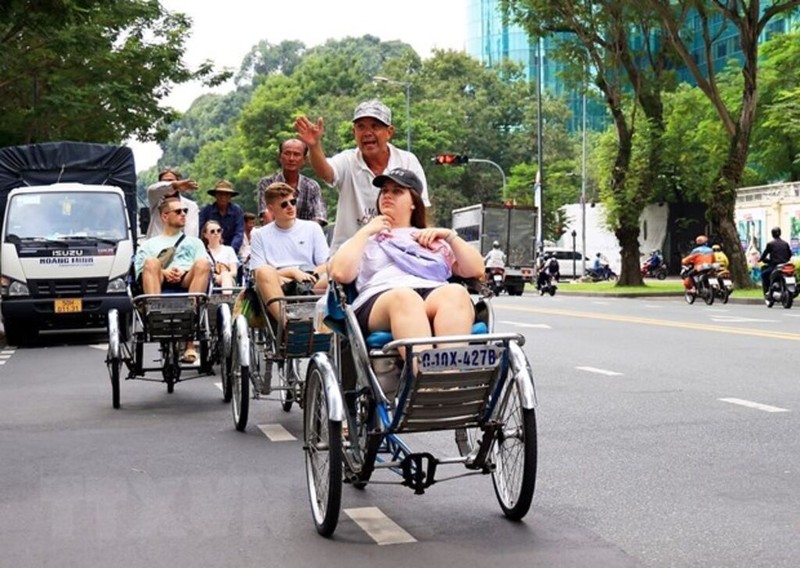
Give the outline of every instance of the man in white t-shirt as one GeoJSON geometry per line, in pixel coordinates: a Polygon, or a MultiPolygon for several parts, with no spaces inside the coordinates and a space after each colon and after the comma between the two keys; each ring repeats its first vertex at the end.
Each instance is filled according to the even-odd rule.
{"type": "Polygon", "coordinates": [[[197,182],[192,179],[182,179],[180,172],[168,168],[159,172],[157,182],[148,187],[147,194],[150,211],[150,219],[146,235],[147,239],[161,234],[164,228],[158,208],[162,200],[168,197],[179,197],[183,207],[188,210],[184,231],[187,236],[199,237],[199,209],[197,203],[183,195],[197,190],[197,182]]]}
{"type": "Polygon", "coordinates": [[[394,133],[390,108],[376,100],[361,102],[356,108],[353,119],[353,130],[357,148],[345,150],[330,158],[326,158],[321,142],[324,131],[324,123],[321,117],[314,124],[305,116],[300,116],[295,122],[295,128],[300,139],[308,145],[311,166],[317,176],[339,191],[336,216],[331,249],[332,254],[345,241],[356,233],[358,229],[369,222],[377,213],[376,208],[379,191],[372,183],[373,179],[387,171],[399,168],[411,171],[421,180],[423,185],[422,198],[426,208],[430,206],[425,175],[420,163],[412,153],[399,149],[389,142],[394,133]]]}
{"type": "MultiPolygon", "coordinates": [[[[321,227],[317,222],[297,219],[297,199],[293,188],[286,183],[278,182],[267,186],[265,193],[267,207],[274,217],[273,223],[252,231],[250,265],[258,292],[265,304],[271,299],[289,294],[298,287],[296,283],[305,283],[317,293],[322,293],[327,287],[326,264],[329,254],[329,248],[321,227]]],[[[267,305],[271,315],[277,319],[280,314],[278,302],[267,305]]]]}

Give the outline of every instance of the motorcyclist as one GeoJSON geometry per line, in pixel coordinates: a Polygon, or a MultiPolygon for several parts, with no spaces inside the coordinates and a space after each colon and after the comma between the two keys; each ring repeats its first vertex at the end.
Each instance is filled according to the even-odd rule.
{"type": "Polygon", "coordinates": [[[696,288],[694,276],[707,265],[711,265],[715,262],[714,251],[707,245],[708,240],[705,235],[700,235],[695,239],[696,244],[695,248],[685,257],[681,261],[682,265],[691,267],[686,273],[683,282],[684,286],[687,291],[694,291],[696,288]]]}
{"type": "Polygon", "coordinates": [[[789,262],[792,256],[792,252],[788,243],[780,238],[781,234],[781,228],[776,226],[771,231],[773,240],[768,243],[760,257],[759,262],[765,263],[761,270],[762,285],[763,293],[766,295],[769,289],[770,277],[772,273],[778,265],[789,262]]]}
{"type": "Polygon", "coordinates": [[[548,280],[552,278],[557,282],[560,280],[560,272],[558,262],[554,255],[551,253],[546,253],[544,256],[538,269],[537,284],[537,289],[541,289],[545,284],[546,286],[548,280]]]}
{"type": "Polygon", "coordinates": [[[714,262],[718,264],[721,272],[727,271],[729,267],[729,260],[726,254],[721,250],[721,246],[718,244],[713,244],[712,248],[714,255],[714,262]]]}
{"type": "Polygon", "coordinates": [[[505,268],[505,254],[500,248],[500,244],[497,240],[492,243],[492,249],[488,252],[484,258],[485,265],[487,269],[492,268],[505,268]]]}
{"type": "Polygon", "coordinates": [[[610,269],[608,260],[601,254],[603,253],[598,252],[595,257],[592,267],[593,272],[597,275],[598,278],[605,279],[609,278],[611,270],[610,269]]]}

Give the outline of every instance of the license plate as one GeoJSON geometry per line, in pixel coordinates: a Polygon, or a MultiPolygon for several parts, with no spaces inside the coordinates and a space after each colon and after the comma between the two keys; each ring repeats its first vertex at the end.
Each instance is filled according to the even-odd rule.
{"type": "Polygon", "coordinates": [[[503,349],[495,346],[475,346],[473,347],[441,348],[424,351],[417,356],[419,366],[421,370],[428,371],[451,370],[468,370],[498,366],[503,349]]]}
{"type": "Polygon", "coordinates": [[[54,309],[55,313],[78,313],[82,311],[82,301],[79,297],[78,299],[55,299],[54,309]]]}
{"type": "Polygon", "coordinates": [[[795,277],[786,277],[786,284],[795,284],[795,277]]]}
{"type": "Polygon", "coordinates": [[[732,281],[728,279],[723,279],[723,283],[726,288],[732,288],[732,281]]]}
{"type": "Polygon", "coordinates": [[[193,311],[194,307],[192,299],[182,298],[177,298],[173,299],[167,299],[149,300],[146,305],[150,312],[176,312],[193,311]]]}

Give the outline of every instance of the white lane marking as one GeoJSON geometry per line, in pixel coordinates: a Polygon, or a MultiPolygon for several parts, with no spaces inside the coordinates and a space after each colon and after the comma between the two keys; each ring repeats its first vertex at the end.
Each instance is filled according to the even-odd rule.
{"type": "Polygon", "coordinates": [[[15,353],[15,349],[5,349],[1,351],[0,350],[0,354],[5,355],[12,355],[15,353]]]}
{"type": "Polygon", "coordinates": [[[783,316],[786,317],[800,317],[800,314],[790,314],[784,313],[783,316]]]}
{"type": "Polygon", "coordinates": [[[223,390],[221,382],[215,382],[214,385],[221,391],[223,390]]]}
{"type": "Polygon", "coordinates": [[[650,309],[657,309],[662,307],[661,305],[655,304],[643,304],[642,307],[650,309]]]}
{"type": "Polygon", "coordinates": [[[89,347],[95,349],[105,351],[109,348],[107,343],[104,344],[97,344],[89,345],[89,347]]]}
{"type": "Polygon", "coordinates": [[[745,400],[736,398],[719,398],[720,401],[726,402],[772,413],[783,412],[789,412],[789,409],[782,408],[745,400]]]}
{"type": "Polygon", "coordinates": [[[9,354],[0,353],[0,360],[6,359],[5,360],[9,359],[9,358],[13,355],[9,354]]]}
{"type": "Polygon", "coordinates": [[[610,303],[606,301],[593,301],[592,303],[596,305],[607,305],[610,303]]]}
{"type": "Polygon", "coordinates": [[[5,365],[6,361],[7,360],[0,360],[0,365],[5,365]]]}
{"type": "Polygon", "coordinates": [[[528,328],[543,329],[552,329],[550,325],[546,324],[531,324],[521,323],[513,321],[499,321],[498,323],[506,324],[511,325],[528,328]]]}
{"type": "Polygon", "coordinates": [[[608,376],[620,376],[623,374],[618,372],[607,370],[586,366],[580,366],[575,368],[577,369],[588,372],[600,374],[608,376]]]}
{"type": "Polygon", "coordinates": [[[262,424],[257,427],[273,442],[294,441],[298,439],[290,433],[280,424],[262,424]]]}
{"type": "Polygon", "coordinates": [[[752,318],[733,316],[718,315],[710,317],[713,322],[729,323],[778,323],[777,320],[764,319],[756,318],[752,318]]]}
{"type": "Polygon", "coordinates": [[[411,543],[417,542],[416,539],[389,518],[376,507],[366,507],[362,508],[355,508],[345,509],[344,512],[379,545],[411,543]]]}

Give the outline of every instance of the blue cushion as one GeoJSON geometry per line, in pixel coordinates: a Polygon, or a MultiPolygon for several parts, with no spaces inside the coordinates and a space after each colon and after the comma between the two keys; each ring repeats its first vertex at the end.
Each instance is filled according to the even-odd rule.
{"type": "MultiPolygon", "coordinates": [[[[379,349],[394,339],[390,331],[377,331],[372,333],[366,338],[366,342],[368,349],[379,349]]],[[[483,322],[477,322],[473,324],[471,332],[473,335],[488,334],[488,326],[483,322]]]]}

